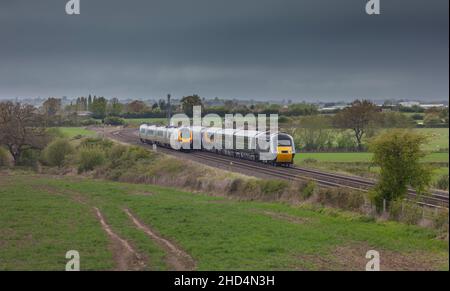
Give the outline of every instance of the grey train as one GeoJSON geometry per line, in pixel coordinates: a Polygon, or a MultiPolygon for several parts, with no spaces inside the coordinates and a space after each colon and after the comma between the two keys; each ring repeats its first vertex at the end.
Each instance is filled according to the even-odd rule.
{"type": "Polygon", "coordinates": [[[295,146],[293,138],[289,134],[283,133],[279,133],[269,134],[266,132],[254,130],[234,129],[225,129],[217,127],[176,127],[170,126],[166,127],[153,125],[142,124],[139,129],[139,137],[142,143],[155,144],[165,147],[170,147],[174,149],[188,151],[193,149],[194,141],[194,137],[200,137],[195,150],[214,152],[219,154],[277,165],[284,165],[289,166],[293,164],[295,153],[295,146]],[[266,141],[266,147],[260,147],[261,140],[266,141]]]}

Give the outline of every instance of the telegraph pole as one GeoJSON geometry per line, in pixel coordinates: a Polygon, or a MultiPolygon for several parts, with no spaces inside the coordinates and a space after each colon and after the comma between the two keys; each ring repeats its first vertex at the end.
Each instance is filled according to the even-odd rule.
{"type": "Polygon", "coordinates": [[[169,127],[171,124],[171,104],[170,99],[171,101],[171,96],[169,93],[167,96],[167,113],[168,123],[167,123],[169,127]]]}

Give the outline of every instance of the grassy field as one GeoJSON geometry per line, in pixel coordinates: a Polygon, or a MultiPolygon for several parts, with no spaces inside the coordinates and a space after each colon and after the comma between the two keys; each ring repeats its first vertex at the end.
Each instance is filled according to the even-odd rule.
{"type": "Polygon", "coordinates": [[[89,180],[72,177],[68,178],[16,174],[12,176],[0,176],[0,201],[2,208],[0,215],[0,270],[37,269],[63,270],[66,262],[64,255],[67,250],[79,250],[82,270],[103,270],[115,268],[114,249],[109,248],[108,237],[101,227],[92,209],[98,206],[113,231],[128,241],[146,260],[146,269],[155,270],[168,269],[164,251],[151,239],[131,223],[123,209],[128,208],[144,223],[157,231],[160,235],[176,244],[192,256],[198,270],[295,270],[340,269],[364,270],[366,250],[377,249],[381,254],[381,269],[448,269],[448,242],[435,239],[436,231],[392,222],[374,222],[356,215],[323,209],[315,209],[305,206],[291,206],[279,203],[245,202],[183,192],[167,188],[152,186],[89,180]]]}
{"type": "Polygon", "coordinates": [[[65,137],[70,138],[72,138],[78,136],[86,137],[90,136],[94,136],[97,134],[94,131],[86,129],[83,127],[59,127],[59,130],[63,133],[65,137]]]}
{"type": "Polygon", "coordinates": [[[438,151],[441,149],[448,149],[449,147],[449,128],[417,128],[413,130],[415,131],[430,136],[430,141],[426,147],[425,146],[425,150],[430,151],[438,151]]]}
{"type": "MultiPolygon", "coordinates": [[[[372,153],[363,152],[347,153],[303,153],[301,152],[296,155],[295,160],[296,163],[301,163],[308,159],[313,159],[319,162],[346,163],[370,163],[373,155],[372,153]]],[[[449,153],[431,153],[422,160],[425,162],[449,162],[449,153]]]]}

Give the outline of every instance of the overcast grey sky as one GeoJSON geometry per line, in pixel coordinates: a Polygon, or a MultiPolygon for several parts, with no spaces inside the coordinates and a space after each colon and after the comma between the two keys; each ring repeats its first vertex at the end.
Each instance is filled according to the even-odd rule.
{"type": "Polygon", "coordinates": [[[428,100],[448,100],[449,82],[448,0],[381,0],[382,15],[370,16],[365,14],[365,0],[81,0],[81,16],[69,16],[65,14],[66,0],[0,0],[0,98],[64,96],[73,97],[91,93],[107,97],[158,98],[170,92],[175,97],[196,93],[203,97],[239,98],[243,99],[348,100],[358,97],[375,99],[390,98],[404,98],[428,100]]]}

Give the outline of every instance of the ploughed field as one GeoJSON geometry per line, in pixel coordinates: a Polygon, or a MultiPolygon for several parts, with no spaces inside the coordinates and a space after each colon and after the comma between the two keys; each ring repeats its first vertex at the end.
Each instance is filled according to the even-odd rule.
{"type": "Polygon", "coordinates": [[[448,241],[436,239],[437,233],[433,230],[391,222],[375,222],[365,217],[323,208],[250,201],[240,201],[185,192],[163,187],[92,180],[78,177],[56,177],[17,173],[0,173],[0,270],[64,270],[67,260],[64,255],[71,249],[79,252],[81,270],[324,270],[364,270],[367,262],[365,255],[368,250],[378,250],[381,256],[381,269],[406,270],[448,270],[448,241]]]}

